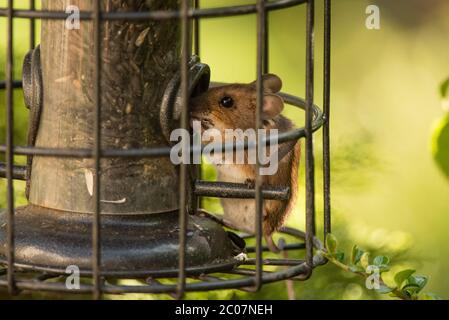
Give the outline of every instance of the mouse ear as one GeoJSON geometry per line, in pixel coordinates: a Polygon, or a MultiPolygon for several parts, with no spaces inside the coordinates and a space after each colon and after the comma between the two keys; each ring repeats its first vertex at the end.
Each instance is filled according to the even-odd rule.
{"type": "Polygon", "coordinates": [[[264,94],[263,111],[263,119],[266,120],[272,119],[281,113],[284,107],[284,103],[282,98],[277,95],[273,94],[266,94],[265,96],[264,94]]]}
{"type": "MultiPolygon", "coordinates": [[[[272,93],[276,93],[280,91],[282,87],[282,81],[277,75],[273,74],[264,74],[262,77],[263,81],[263,85],[264,91],[272,93]]],[[[257,80],[253,82],[252,81],[251,85],[256,86],[257,82],[257,80]]]]}
{"type": "Polygon", "coordinates": [[[267,74],[263,76],[263,85],[265,89],[266,90],[273,93],[276,93],[280,91],[282,87],[282,81],[277,75],[273,74],[267,74]]]}

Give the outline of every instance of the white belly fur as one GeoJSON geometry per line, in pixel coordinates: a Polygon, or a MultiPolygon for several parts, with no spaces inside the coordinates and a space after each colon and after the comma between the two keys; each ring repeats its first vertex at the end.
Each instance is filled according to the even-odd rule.
{"type": "MultiPolygon", "coordinates": [[[[255,232],[255,199],[221,199],[221,203],[224,211],[224,219],[231,225],[244,232],[253,233],[255,232]]],[[[219,181],[238,183],[244,183],[248,178],[248,172],[244,171],[242,165],[223,165],[217,167],[219,181]]]]}

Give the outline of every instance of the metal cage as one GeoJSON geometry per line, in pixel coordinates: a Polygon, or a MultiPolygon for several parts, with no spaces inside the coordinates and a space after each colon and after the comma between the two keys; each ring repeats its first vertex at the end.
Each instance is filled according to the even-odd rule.
{"type": "MultiPolygon", "coordinates": [[[[61,149],[14,145],[13,136],[14,105],[13,90],[22,88],[22,81],[13,78],[13,59],[14,19],[29,19],[31,34],[29,44],[31,49],[35,48],[35,19],[67,19],[67,12],[35,10],[35,0],[29,0],[29,10],[13,10],[14,0],[8,0],[7,8],[0,8],[0,16],[7,19],[6,79],[0,83],[0,89],[6,91],[6,144],[0,146],[0,152],[5,155],[6,162],[0,165],[0,173],[7,181],[7,198],[5,242],[6,248],[0,262],[6,267],[0,277],[0,287],[8,287],[10,294],[16,294],[23,290],[81,293],[92,293],[96,299],[103,293],[113,294],[126,293],[175,293],[179,299],[186,292],[225,289],[259,290],[263,284],[287,279],[304,280],[309,278],[314,267],[326,263],[325,259],[315,253],[315,249],[322,249],[322,244],[315,232],[315,170],[313,132],[323,128],[324,212],[324,239],[331,229],[329,116],[330,112],[330,78],[331,0],[324,0],[324,100],[323,112],[314,103],[314,44],[315,0],[257,0],[255,4],[202,9],[198,0],[194,1],[194,8],[188,0],[182,0],[180,10],[162,10],[139,12],[101,12],[101,0],[94,1],[92,12],[81,11],[80,15],[81,21],[92,21],[94,26],[93,83],[93,99],[95,106],[92,120],[94,135],[92,149],[61,149]],[[189,165],[179,165],[179,251],[178,268],[174,270],[157,270],[151,273],[126,271],[122,275],[101,271],[101,226],[104,218],[101,214],[99,194],[100,190],[100,175],[95,174],[93,195],[96,208],[91,216],[91,241],[92,251],[91,270],[87,270],[85,276],[93,279],[92,284],[82,284],[80,290],[68,290],[63,283],[46,281],[60,275],[64,270],[21,264],[15,260],[16,221],[13,179],[27,180],[26,167],[15,165],[13,160],[15,155],[89,159],[93,160],[96,173],[100,171],[100,160],[104,158],[150,158],[167,157],[170,153],[170,147],[117,149],[101,149],[101,116],[101,23],[105,21],[116,21],[179,20],[183,48],[193,48],[195,55],[200,55],[199,23],[201,19],[251,14],[257,14],[257,88],[258,102],[257,119],[260,119],[262,90],[262,74],[267,72],[269,67],[268,46],[269,25],[267,15],[272,11],[302,5],[307,6],[306,33],[306,95],[305,99],[286,94],[281,94],[287,103],[305,110],[305,127],[280,135],[279,142],[301,139],[305,139],[306,183],[306,232],[284,227],[280,232],[296,237],[299,242],[284,245],[282,250],[305,250],[305,260],[282,258],[268,259],[263,256],[268,249],[262,245],[261,224],[263,199],[286,199],[289,190],[271,189],[262,189],[258,178],[254,189],[249,189],[243,185],[235,185],[219,182],[207,182],[199,179],[189,188],[189,165]],[[254,198],[256,202],[256,225],[255,246],[246,248],[247,253],[255,253],[255,257],[220,265],[188,268],[186,262],[186,238],[188,220],[192,218],[183,209],[189,204],[189,189],[195,197],[207,196],[220,197],[254,198]],[[146,284],[138,286],[129,286],[111,283],[107,279],[124,276],[147,279],[146,284]],[[160,278],[177,278],[177,284],[166,285],[160,282],[160,278]],[[264,266],[286,266],[276,271],[264,270],[264,266]],[[194,30],[192,38],[190,32],[191,22],[194,30]],[[233,277],[222,278],[225,273],[233,277]],[[188,278],[196,280],[188,283],[188,278]]],[[[189,73],[190,50],[182,50],[180,67],[181,128],[188,129],[189,73]]],[[[253,237],[242,235],[245,240],[253,237]]],[[[232,145],[224,148],[236,148],[232,145]]]]}

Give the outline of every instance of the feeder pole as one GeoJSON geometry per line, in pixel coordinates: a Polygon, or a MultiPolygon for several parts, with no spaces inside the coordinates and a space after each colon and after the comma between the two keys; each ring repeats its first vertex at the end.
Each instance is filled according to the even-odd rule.
{"type": "MultiPolygon", "coordinates": [[[[159,116],[160,101],[168,82],[178,70],[180,55],[179,20],[174,19],[161,21],[140,21],[132,22],[117,20],[101,22],[100,90],[101,94],[101,149],[131,149],[167,146],[167,142],[160,133],[159,116]]],[[[79,29],[68,29],[64,20],[42,20],[41,60],[44,92],[43,107],[36,143],[36,147],[94,149],[95,116],[95,104],[94,21],[82,21],[79,29]]],[[[178,178],[175,168],[168,158],[151,159],[125,158],[101,159],[100,188],[99,198],[102,213],[113,214],[131,214],[168,212],[178,209],[178,178]]],[[[34,156],[31,176],[30,203],[47,208],[74,212],[95,213],[95,203],[93,194],[96,171],[93,159],[67,159],[34,156]]],[[[165,10],[178,10],[179,5],[177,0],[146,0],[122,1],[101,0],[101,11],[106,12],[165,10]]],[[[94,0],[67,1],[63,0],[42,0],[42,10],[65,11],[68,5],[75,5],[82,11],[93,11],[94,0]]]]}

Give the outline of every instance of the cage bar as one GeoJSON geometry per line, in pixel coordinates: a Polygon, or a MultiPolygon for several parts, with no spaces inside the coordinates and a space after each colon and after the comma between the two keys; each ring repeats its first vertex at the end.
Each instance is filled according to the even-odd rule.
{"type": "MultiPolygon", "coordinates": [[[[190,0],[182,0],[181,11],[181,29],[182,45],[181,62],[180,66],[181,70],[181,97],[182,101],[181,120],[180,124],[182,129],[187,130],[189,125],[188,105],[189,101],[189,93],[188,88],[189,86],[188,63],[190,55],[191,42],[190,33],[190,21],[188,15],[190,4],[190,0]]],[[[188,165],[184,162],[180,164],[180,169],[179,173],[180,177],[179,183],[180,187],[179,196],[179,224],[180,228],[179,233],[179,270],[177,290],[177,297],[182,298],[185,292],[186,278],[186,238],[188,218],[187,209],[187,187],[188,182],[187,178],[188,170],[188,165]]],[[[184,145],[186,151],[188,146],[184,145]]],[[[184,160],[187,158],[183,155],[184,160]]]]}
{"type": "MultiPolygon", "coordinates": [[[[35,33],[36,25],[35,20],[36,19],[32,18],[30,20],[30,29],[29,27],[30,32],[29,47],[30,49],[34,49],[36,41],[35,40],[35,33]]],[[[35,0],[29,0],[30,4],[29,3],[30,11],[35,11],[35,0]]]]}
{"type": "Polygon", "coordinates": [[[94,286],[93,291],[94,299],[99,299],[101,295],[101,279],[100,275],[101,271],[101,207],[100,199],[101,185],[101,166],[100,162],[101,158],[101,99],[102,92],[101,83],[101,71],[102,67],[101,50],[101,20],[100,16],[101,6],[100,0],[94,0],[93,4],[94,24],[93,28],[94,34],[94,53],[93,57],[94,71],[93,77],[94,87],[93,102],[94,100],[94,118],[93,147],[94,167],[93,194],[94,210],[92,228],[92,260],[93,280],[94,286]]]}
{"type": "MultiPolygon", "coordinates": [[[[118,20],[137,21],[160,20],[165,20],[180,19],[182,16],[180,10],[153,10],[155,11],[143,12],[105,12],[101,14],[102,20],[118,20]]],[[[234,16],[252,14],[257,13],[257,4],[251,5],[242,5],[214,8],[193,9],[188,11],[188,18],[212,18],[234,16]]],[[[42,10],[38,11],[24,10],[15,10],[12,16],[19,18],[51,19],[64,20],[70,15],[63,11],[57,12],[42,10]]],[[[266,9],[270,11],[283,9],[296,6],[307,2],[307,0],[278,0],[266,2],[266,9]]],[[[80,20],[93,20],[92,12],[80,11],[80,20]]],[[[7,16],[8,14],[6,9],[0,9],[0,16],[7,16]]]]}
{"type": "Polygon", "coordinates": [[[330,114],[330,82],[331,70],[330,71],[331,62],[331,0],[324,0],[324,81],[323,92],[324,90],[323,106],[325,122],[323,125],[323,165],[324,209],[324,239],[326,235],[331,232],[331,190],[330,185],[331,181],[330,172],[330,114]]]}
{"type": "Polygon", "coordinates": [[[12,294],[16,293],[15,279],[14,275],[15,249],[15,241],[14,192],[13,178],[14,146],[13,136],[14,128],[14,111],[13,106],[14,102],[13,91],[13,54],[13,37],[14,33],[13,24],[13,12],[14,0],[8,0],[7,19],[7,43],[6,66],[6,154],[5,152],[6,164],[7,192],[7,258],[8,266],[7,275],[8,289],[11,295],[12,294]]]}
{"type": "MultiPolygon", "coordinates": [[[[263,105],[263,78],[264,60],[266,33],[266,21],[265,0],[258,0],[257,5],[257,54],[256,61],[257,76],[256,87],[257,91],[256,112],[256,132],[262,128],[262,116],[261,116],[263,105]]],[[[262,226],[263,204],[264,202],[262,196],[262,178],[260,174],[260,170],[261,166],[259,157],[261,145],[261,141],[259,139],[259,135],[257,135],[256,159],[255,172],[256,170],[255,191],[255,210],[256,252],[256,261],[255,288],[256,292],[261,289],[262,283],[263,264],[262,257],[262,226]]]]}
{"type": "MultiPolygon", "coordinates": [[[[195,20],[194,18],[194,53],[195,55],[200,56],[200,43],[201,45],[200,36],[200,19],[196,18],[195,20]]],[[[200,0],[194,0],[194,9],[196,10],[200,8],[200,0]]]]}
{"type": "Polygon", "coordinates": [[[313,267],[313,239],[315,235],[315,221],[314,217],[315,213],[315,188],[313,142],[312,119],[312,109],[314,97],[314,18],[315,12],[314,8],[315,2],[314,0],[308,0],[307,5],[306,50],[306,126],[305,124],[306,134],[305,140],[306,148],[306,204],[306,259],[309,266],[313,267]]]}
{"type": "MultiPolygon", "coordinates": [[[[324,91],[324,114],[314,103],[314,30],[315,0],[279,0],[273,1],[259,0],[254,4],[216,8],[200,8],[200,0],[183,0],[179,9],[117,12],[102,8],[102,0],[95,0],[90,11],[81,11],[81,20],[93,23],[93,75],[91,79],[93,87],[92,145],[79,148],[66,148],[34,146],[14,146],[13,135],[13,89],[22,88],[22,82],[13,79],[13,18],[30,19],[30,48],[34,47],[35,19],[62,20],[69,16],[64,11],[35,10],[34,1],[30,0],[29,10],[13,10],[13,0],[8,0],[8,8],[0,8],[0,17],[8,18],[7,59],[6,81],[0,81],[0,89],[6,89],[6,105],[7,139],[5,145],[0,146],[0,153],[6,154],[6,164],[0,163],[0,176],[7,179],[7,199],[8,205],[5,216],[7,221],[5,261],[0,257],[0,263],[9,266],[6,278],[0,275],[0,286],[8,287],[11,294],[24,290],[41,290],[57,292],[68,292],[63,283],[45,282],[51,278],[45,275],[65,273],[59,267],[28,265],[17,261],[15,254],[16,226],[15,212],[13,179],[26,180],[26,167],[14,165],[14,155],[27,155],[42,158],[90,160],[93,164],[94,184],[91,232],[92,256],[90,270],[82,270],[83,275],[93,279],[92,284],[82,285],[78,293],[93,293],[95,298],[100,298],[102,293],[118,294],[125,293],[175,293],[179,299],[186,292],[238,288],[259,290],[263,284],[287,279],[306,280],[310,275],[311,269],[325,262],[321,256],[314,256],[314,248],[323,249],[322,245],[315,235],[315,188],[313,142],[313,133],[323,127],[324,212],[324,234],[330,232],[330,65],[331,29],[331,0],[324,0],[324,91]],[[108,228],[112,218],[103,215],[103,206],[101,202],[103,161],[107,159],[121,159],[125,160],[165,158],[170,154],[170,147],[162,143],[121,149],[109,144],[103,145],[102,124],[103,90],[102,86],[104,62],[102,58],[105,43],[103,37],[103,25],[115,21],[142,22],[172,20],[180,25],[182,50],[179,61],[181,111],[180,128],[188,129],[189,71],[189,58],[193,47],[196,54],[200,54],[200,19],[257,13],[257,92],[256,129],[260,128],[263,93],[262,74],[269,71],[269,11],[296,6],[302,4],[307,4],[306,67],[306,95],[305,99],[282,93],[285,102],[305,110],[306,114],[305,126],[279,135],[279,143],[305,138],[306,148],[306,232],[284,227],[280,231],[296,238],[300,242],[286,244],[285,250],[306,250],[306,259],[265,259],[262,254],[269,248],[262,245],[262,211],[264,199],[286,200],[289,196],[289,188],[278,187],[262,188],[258,162],[256,184],[253,190],[244,185],[203,181],[197,178],[192,183],[188,164],[179,167],[179,187],[175,192],[175,199],[179,195],[178,229],[179,234],[177,255],[178,259],[177,269],[164,268],[148,270],[112,270],[103,268],[103,235],[103,226],[108,228]],[[196,214],[197,202],[191,203],[191,195],[195,197],[205,196],[251,198],[256,201],[256,246],[247,248],[247,253],[256,253],[254,258],[190,266],[187,260],[187,236],[190,220],[199,221],[197,216],[189,217],[188,213],[196,214]],[[157,281],[141,286],[113,285],[104,281],[108,278],[125,277],[177,278],[176,285],[165,285],[157,281]],[[31,281],[15,276],[15,267],[42,273],[31,281]],[[238,279],[226,279],[212,275],[218,273],[241,275],[238,279]],[[287,266],[285,270],[268,272],[264,270],[264,266],[287,266]],[[203,282],[187,283],[187,279],[196,279],[204,273],[203,282]],[[244,266],[255,266],[255,271],[249,272],[244,266]],[[194,33],[193,40],[191,34],[192,26],[194,33]]],[[[254,145],[243,144],[245,148],[257,148],[271,141],[271,137],[259,141],[254,145]]],[[[32,220],[29,212],[19,212],[20,223],[32,220]]],[[[233,150],[241,146],[227,143],[222,150],[233,150]]],[[[240,234],[242,239],[248,239],[252,236],[240,234]]]]}

